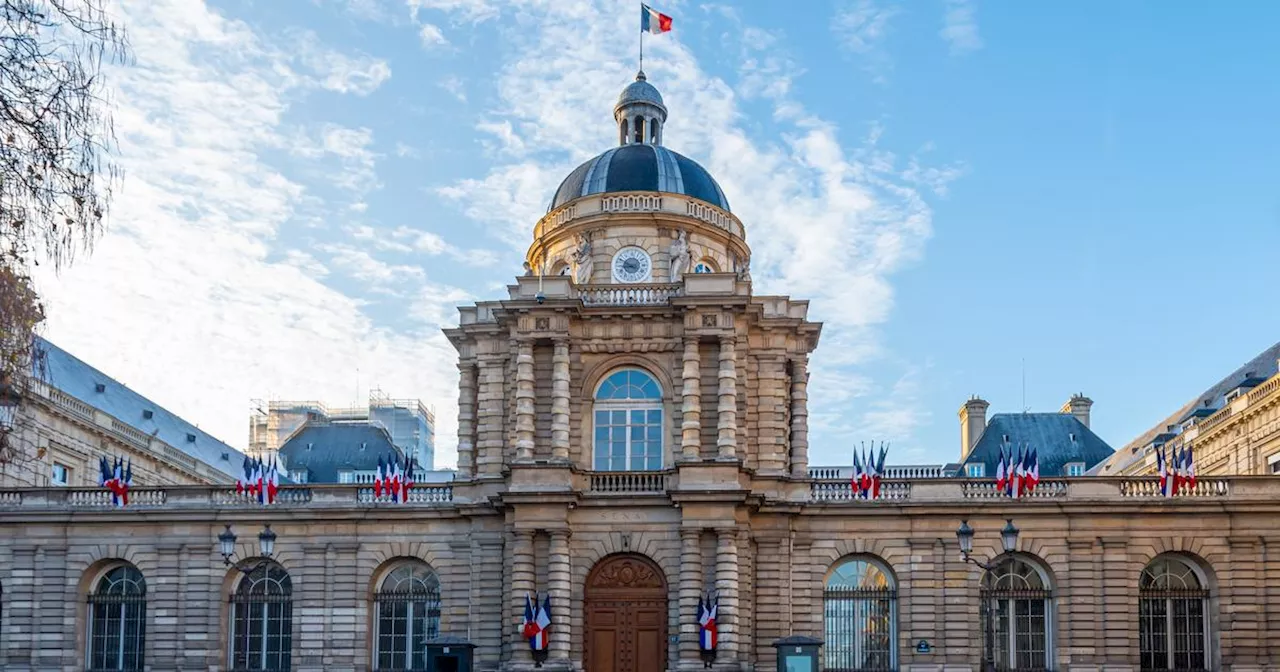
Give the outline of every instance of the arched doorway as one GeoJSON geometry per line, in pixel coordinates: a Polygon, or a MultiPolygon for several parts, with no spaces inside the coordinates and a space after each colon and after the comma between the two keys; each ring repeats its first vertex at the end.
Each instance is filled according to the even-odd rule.
{"type": "Polygon", "coordinates": [[[667,651],[668,592],[664,575],[660,568],[649,559],[638,555],[620,554],[607,557],[598,562],[588,576],[585,589],[584,669],[594,672],[662,672],[666,669],[667,651]]]}

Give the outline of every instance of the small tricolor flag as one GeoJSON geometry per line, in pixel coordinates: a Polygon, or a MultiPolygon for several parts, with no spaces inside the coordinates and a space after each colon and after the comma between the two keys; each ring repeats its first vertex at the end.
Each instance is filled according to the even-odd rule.
{"type": "Polygon", "coordinates": [[[708,596],[700,599],[698,607],[699,641],[699,649],[703,651],[714,651],[718,643],[718,634],[716,622],[718,614],[718,597],[708,596]]]}
{"type": "Polygon", "coordinates": [[[528,640],[531,651],[543,651],[547,649],[549,638],[549,628],[552,623],[551,618],[551,606],[549,594],[545,597],[543,602],[539,604],[536,595],[532,597],[526,593],[526,600],[522,624],[522,636],[528,640]]]}
{"type": "Polygon", "coordinates": [[[673,17],[658,12],[645,4],[642,4],[641,27],[641,32],[648,32],[654,34],[658,34],[669,32],[672,28],[673,17]]]}

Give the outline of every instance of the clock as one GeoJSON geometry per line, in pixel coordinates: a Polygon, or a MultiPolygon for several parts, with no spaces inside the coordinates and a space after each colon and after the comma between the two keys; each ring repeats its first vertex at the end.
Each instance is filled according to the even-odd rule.
{"type": "Polygon", "coordinates": [[[652,267],[651,260],[647,252],[637,247],[627,247],[618,251],[614,256],[612,262],[612,276],[616,282],[633,283],[648,281],[651,277],[652,267]]]}

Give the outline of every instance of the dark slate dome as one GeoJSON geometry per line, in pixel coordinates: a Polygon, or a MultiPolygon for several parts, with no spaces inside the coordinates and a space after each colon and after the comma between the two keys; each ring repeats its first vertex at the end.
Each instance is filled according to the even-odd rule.
{"type": "Polygon", "coordinates": [[[554,210],[574,199],[593,194],[636,191],[657,191],[687,195],[729,211],[729,205],[719,185],[704,168],[695,161],[659,145],[635,143],[615,147],[582,164],[568,175],[558,188],[548,210],[554,210]]]}

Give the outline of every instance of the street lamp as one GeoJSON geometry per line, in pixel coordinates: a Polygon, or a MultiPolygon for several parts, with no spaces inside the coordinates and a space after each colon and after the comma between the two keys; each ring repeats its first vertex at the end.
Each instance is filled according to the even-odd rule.
{"type": "Polygon", "coordinates": [[[260,560],[251,566],[245,567],[241,561],[232,562],[232,557],[235,553],[235,546],[237,537],[231,528],[231,524],[227,524],[224,531],[217,536],[224,565],[229,566],[234,565],[238,569],[246,574],[251,573],[270,563],[273,554],[277,536],[275,532],[271,530],[268,523],[258,535],[259,542],[260,560]]]}
{"type": "MultiPolygon", "coordinates": [[[[994,620],[990,600],[982,600],[985,646],[983,666],[983,672],[995,672],[994,649],[994,620]]],[[[956,532],[957,537],[964,561],[974,564],[984,570],[984,577],[994,569],[994,565],[990,563],[984,563],[972,557],[974,530],[967,524],[967,520],[963,520],[956,532]]],[[[1006,554],[1016,550],[1019,530],[1009,518],[1006,525],[1001,531],[1001,543],[1006,554]]]]}

